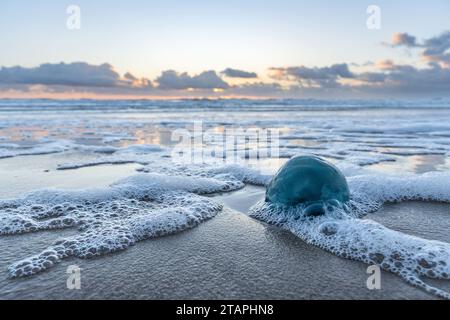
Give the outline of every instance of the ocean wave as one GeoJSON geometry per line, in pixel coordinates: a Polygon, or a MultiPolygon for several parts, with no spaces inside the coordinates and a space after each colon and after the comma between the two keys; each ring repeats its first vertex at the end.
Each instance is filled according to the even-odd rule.
{"type": "Polygon", "coordinates": [[[379,99],[346,99],[327,100],[315,99],[191,99],[157,100],[114,100],[110,101],[90,99],[70,100],[26,99],[0,99],[0,111],[47,111],[58,110],[62,111],[111,110],[117,109],[122,112],[129,112],[133,110],[152,110],[157,109],[176,110],[181,113],[185,110],[205,109],[250,110],[270,108],[276,106],[284,110],[298,110],[321,109],[325,110],[342,109],[385,108],[446,108],[450,107],[450,99],[417,99],[413,100],[379,99]]]}

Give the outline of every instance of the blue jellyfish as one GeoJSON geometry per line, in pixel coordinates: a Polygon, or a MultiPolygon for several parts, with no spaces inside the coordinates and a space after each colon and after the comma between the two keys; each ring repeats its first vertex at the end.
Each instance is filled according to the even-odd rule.
{"type": "Polygon", "coordinates": [[[277,173],[273,178],[267,188],[266,195],[266,202],[291,206],[304,205],[304,212],[306,216],[317,216],[325,213],[326,208],[333,207],[341,207],[345,202],[349,201],[349,190],[347,182],[344,176],[337,167],[322,159],[314,156],[298,156],[289,160],[277,173]]]}

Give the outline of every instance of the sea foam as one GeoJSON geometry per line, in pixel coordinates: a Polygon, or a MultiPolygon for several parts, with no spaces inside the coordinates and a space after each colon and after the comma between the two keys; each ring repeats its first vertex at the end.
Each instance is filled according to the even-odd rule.
{"type": "Polygon", "coordinates": [[[291,232],[310,244],[315,245],[341,257],[361,261],[371,265],[375,264],[386,270],[399,275],[408,282],[442,298],[450,299],[450,293],[429,285],[420,278],[425,277],[440,279],[449,279],[450,269],[450,244],[443,242],[419,238],[389,229],[380,224],[368,219],[362,219],[366,214],[374,212],[387,202],[413,201],[414,200],[450,202],[450,173],[430,173],[418,176],[399,176],[365,175],[350,177],[348,181],[351,192],[351,201],[342,208],[331,207],[327,209],[325,215],[314,217],[306,215],[304,206],[288,206],[262,201],[256,204],[250,211],[251,216],[268,223],[277,225],[291,232]]]}
{"type": "Polygon", "coordinates": [[[60,141],[48,142],[44,143],[36,144],[32,146],[23,146],[15,144],[2,144],[0,147],[0,159],[6,158],[10,158],[19,156],[38,155],[50,154],[63,152],[68,150],[74,146],[71,142],[64,140],[60,141]]]}
{"type": "Polygon", "coordinates": [[[234,190],[244,187],[242,182],[229,176],[218,175],[214,178],[190,177],[178,177],[159,174],[138,174],[118,182],[107,188],[74,191],[58,190],[44,190],[31,193],[16,199],[0,201],[0,235],[14,234],[61,228],[78,227],[79,234],[59,240],[39,254],[20,261],[10,266],[9,270],[11,277],[19,277],[33,275],[49,268],[62,259],[72,256],[83,258],[89,258],[124,249],[141,240],[172,234],[191,228],[219,213],[223,207],[211,199],[199,195],[234,190]]]}
{"type": "Polygon", "coordinates": [[[121,164],[134,163],[144,165],[146,165],[152,162],[158,162],[161,157],[168,157],[167,150],[159,145],[147,144],[140,145],[132,145],[120,148],[109,146],[96,146],[76,145],[72,148],[75,150],[93,152],[102,154],[106,154],[94,159],[70,163],[65,163],[57,165],[57,170],[66,170],[77,169],[108,164],[121,164]]]}

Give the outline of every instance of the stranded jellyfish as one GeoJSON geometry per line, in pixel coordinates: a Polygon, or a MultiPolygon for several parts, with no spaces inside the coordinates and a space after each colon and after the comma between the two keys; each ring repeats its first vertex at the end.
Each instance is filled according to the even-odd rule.
{"type": "Polygon", "coordinates": [[[304,205],[304,215],[313,216],[324,214],[327,208],[340,207],[349,200],[349,189],[345,178],[338,168],[323,159],[313,156],[298,156],[289,160],[276,174],[268,186],[266,193],[266,202],[290,206],[304,205]]]}

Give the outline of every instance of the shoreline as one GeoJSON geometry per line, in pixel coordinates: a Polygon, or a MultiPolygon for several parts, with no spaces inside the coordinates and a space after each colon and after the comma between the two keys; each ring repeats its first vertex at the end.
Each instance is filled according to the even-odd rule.
{"type": "MultiPolygon", "coordinates": [[[[307,244],[287,231],[257,221],[236,210],[224,208],[223,212],[195,228],[173,235],[140,242],[127,250],[88,260],[72,258],[66,260],[45,272],[32,277],[12,280],[7,278],[7,266],[19,257],[35,253],[59,237],[72,233],[76,230],[48,231],[22,235],[0,237],[0,247],[9,249],[0,264],[0,299],[217,299],[413,299],[438,299],[432,295],[410,285],[394,274],[382,271],[382,289],[371,291],[366,288],[366,264],[340,258],[319,248],[307,244]],[[67,267],[74,264],[81,267],[81,290],[70,290],[66,289],[67,267]]],[[[250,187],[250,192],[243,190],[217,197],[219,201],[226,202],[247,197],[254,198],[258,191],[250,187]]],[[[406,204],[410,211],[415,206],[406,204]]],[[[246,206],[251,206],[250,201],[244,202],[246,206]]]]}

